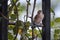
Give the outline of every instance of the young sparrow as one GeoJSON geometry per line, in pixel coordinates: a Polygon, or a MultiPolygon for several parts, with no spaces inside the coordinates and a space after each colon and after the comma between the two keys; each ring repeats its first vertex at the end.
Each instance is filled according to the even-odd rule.
{"type": "Polygon", "coordinates": [[[34,18],[34,22],[36,25],[40,25],[43,26],[42,21],[44,17],[44,15],[42,11],[40,10],[39,9],[35,17],[34,18]]]}

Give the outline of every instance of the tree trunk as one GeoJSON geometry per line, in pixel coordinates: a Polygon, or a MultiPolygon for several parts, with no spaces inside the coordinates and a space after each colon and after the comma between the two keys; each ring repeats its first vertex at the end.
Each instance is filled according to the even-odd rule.
{"type": "MultiPolygon", "coordinates": [[[[0,21],[1,19],[0,24],[0,40],[8,40],[8,28],[7,30],[8,24],[8,19],[7,21],[4,17],[0,16],[0,21]]],[[[7,17],[7,0],[0,0],[2,5],[1,9],[1,13],[5,16],[7,17]]]]}
{"type": "Polygon", "coordinates": [[[44,14],[44,18],[43,22],[44,26],[42,29],[42,40],[50,40],[51,39],[50,36],[50,0],[42,0],[42,9],[44,14]]]}

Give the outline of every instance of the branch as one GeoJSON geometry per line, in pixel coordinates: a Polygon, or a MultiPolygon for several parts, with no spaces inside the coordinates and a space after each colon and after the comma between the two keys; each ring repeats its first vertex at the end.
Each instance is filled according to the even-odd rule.
{"type": "Polygon", "coordinates": [[[10,19],[3,15],[4,14],[0,12],[0,13],[4,19],[5,18],[7,20],[12,20],[10,19]]]}
{"type": "Polygon", "coordinates": [[[32,13],[32,14],[31,18],[32,16],[31,20],[33,23],[33,17],[35,8],[36,2],[36,0],[34,0],[34,3],[32,13]]]}
{"type": "MultiPolygon", "coordinates": [[[[35,8],[36,2],[36,0],[34,0],[33,10],[32,11],[31,22],[33,25],[33,17],[35,8]]],[[[34,39],[34,34],[33,31],[34,33],[34,28],[32,24],[32,40],[34,39]]]]}
{"type": "MultiPolygon", "coordinates": [[[[19,21],[18,14],[18,10],[16,4],[14,4],[16,8],[16,12],[17,18],[17,26],[18,24],[18,19],[19,21]]],[[[16,28],[17,32],[15,38],[14,36],[14,40],[16,40],[18,33],[18,25],[16,28]]]]}
{"type": "Polygon", "coordinates": [[[27,11],[26,18],[26,22],[28,18],[28,10],[29,6],[28,2],[31,2],[26,0],[27,4],[27,6],[26,13],[27,11]]]}

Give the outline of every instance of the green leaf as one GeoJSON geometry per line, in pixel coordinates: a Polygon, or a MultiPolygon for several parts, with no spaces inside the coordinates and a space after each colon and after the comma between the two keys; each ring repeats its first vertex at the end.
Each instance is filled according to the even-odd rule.
{"type": "Polygon", "coordinates": [[[27,5],[31,5],[30,1],[26,2],[29,4],[27,5]]]}
{"type": "Polygon", "coordinates": [[[19,29],[18,27],[17,29],[16,25],[13,29],[13,34],[16,34],[19,29]]]}
{"type": "Polygon", "coordinates": [[[15,20],[17,18],[16,14],[11,14],[10,16],[12,20],[15,20]]]}
{"type": "Polygon", "coordinates": [[[55,34],[59,34],[60,33],[60,29],[55,29],[55,34]]]}
{"type": "Polygon", "coordinates": [[[26,29],[27,31],[29,28],[30,24],[29,20],[28,22],[26,22],[24,26],[26,29]]]}
{"type": "Polygon", "coordinates": [[[54,24],[54,21],[51,21],[50,26],[51,24],[51,28],[54,24]]]}
{"type": "Polygon", "coordinates": [[[22,21],[21,20],[17,20],[19,21],[16,21],[15,26],[13,29],[13,33],[16,34],[19,29],[23,29],[24,25],[22,21]],[[18,27],[18,28],[17,29],[17,27],[18,27]]]}
{"type": "Polygon", "coordinates": [[[14,8],[14,14],[16,14],[17,16],[18,12],[17,7],[15,5],[14,8]]]}
{"type": "Polygon", "coordinates": [[[23,29],[24,25],[24,24],[21,20],[17,20],[19,21],[16,21],[15,26],[13,29],[14,34],[18,33],[17,32],[17,30],[22,29],[23,29]],[[18,28],[17,29],[17,27],[18,27],[18,28]]]}
{"type": "Polygon", "coordinates": [[[24,26],[24,25],[23,21],[19,20],[15,22],[17,23],[14,25],[19,26],[24,26]]]}
{"type": "Polygon", "coordinates": [[[25,35],[28,37],[31,35],[27,33],[25,35]]]}
{"type": "Polygon", "coordinates": [[[32,32],[32,30],[30,28],[28,32],[32,32]]]}
{"type": "Polygon", "coordinates": [[[13,0],[15,2],[18,0],[13,0]]]}
{"type": "Polygon", "coordinates": [[[50,12],[52,12],[55,16],[55,13],[53,9],[51,8],[50,7],[50,12]]]}
{"type": "Polygon", "coordinates": [[[36,35],[40,38],[42,37],[41,34],[36,35]]]}
{"type": "Polygon", "coordinates": [[[30,22],[29,21],[25,23],[25,27],[29,27],[30,26],[30,22]]]}
{"type": "Polygon", "coordinates": [[[58,35],[56,34],[54,34],[54,38],[57,39],[58,35]]]}
{"type": "Polygon", "coordinates": [[[19,1],[17,0],[11,0],[15,3],[17,3],[19,1]]]}
{"type": "Polygon", "coordinates": [[[36,35],[40,32],[38,30],[34,29],[34,32],[36,35]]]}
{"type": "Polygon", "coordinates": [[[13,38],[14,38],[12,34],[8,32],[8,38],[9,40],[13,40],[13,38]]]}
{"type": "Polygon", "coordinates": [[[17,5],[18,8],[20,5],[20,1],[17,5]]]}
{"type": "Polygon", "coordinates": [[[12,29],[16,26],[12,25],[8,25],[8,29],[10,30],[14,30],[12,29]]]}
{"type": "Polygon", "coordinates": [[[55,22],[60,22],[60,17],[59,17],[55,19],[55,22]]]}

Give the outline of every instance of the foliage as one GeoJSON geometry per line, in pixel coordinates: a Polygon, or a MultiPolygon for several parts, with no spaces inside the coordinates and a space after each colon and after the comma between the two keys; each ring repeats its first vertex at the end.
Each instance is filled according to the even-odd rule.
{"type": "MultiPolygon", "coordinates": [[[[18,12],[23,12],[25,10],[25,6],[24,5],[20,5],[20,4],[19,0],[7,0],[11,2],[8,4],[8,13],[9,19],[10,19],[14,21],[17,19],[17,14],[19,17],[18,12]]],[[[19,31],[18,31],[19,33],[21,28],[22,30],[24,25],[22,21],[18,20],[19,21],[16,21],[15,25],[8,25],[8,30],[13,30],[14,36],[17,32],[17,26],[19,31]]],[[[9,31],[8,35],[8,39],[11,40],[13,40],[14,37],[13,36],[9,31]]],[[[9,20],[9,21],[10,21],[11,20],[9,20]]]]}
{"type": "MultiPolygon", "coordinates": [[[[23,21],[19,20],[16,21],[15,26],[11,25],[8,26],[8,30],[13,30],[14,36],[17,33],[17,30],[18,30],[18,33],[21,34],[21,35],[25,33],[23,33],[25,31],[27,32],[27,30],[29,30],[29,33],[26,33],[25,36],[29,37],[29,36],[32,36],[32,30],[29,30],[29,27],[30,27],[30,22],[28,21],[26,22],[25,23],[23,21]],[[17,27],[19,28],[17,29],[17,27]],[[25,30],[24,30],[25,29],[25,30]]],[[[17,14],[18,14],[18,12],[21,12],[25,10],[25,6],[20,4],[20,2],[18,2],[19,0],[10,0],[11,3],[8,5],[8,13],[10,18],[13,20],[17,19],[17,14]]],[[[34,35],[36,35],[36,36],[41,37],[41,35],[38,30],[34,29],[34,35]]],[[[54,25],[54,21],[56,22],[60,22],[60,18],[56,18],[54,21],[51,21],[51,26],[53,26],[54,25]]],[[[8,39],[12,40],[14,38],[13,35],[11,33],[8,33],[8,39]]],[[[50,12],[52,12],[54,15],[55,16],[55,13],[54,10],[51,7],[50,12]]],[[[27,3],[28,5],[32,5],[30,4],[30,1],[27,1],[27,3]]],[[[55,29],[55,33],[59,33],[59,31],[58,30],[56,31],[55,29]],[[58,32],[57,32],[58,31],[58,32]]],[[[57,35],[54,35],[56,37],[57,35]]]]}
{"type": "Polygon", "coordinates": [[[19,20],[17,22],[16,20],[15,26],[24,26],[24,25],[23,21],[19,20]]]}
{"type": "Polygon", "coordinates": [[[60,29],[55,29],[55,33],[58,34],[60,33],[60,29]]]}
{"type": "MultiPolygon", "coordinates": [[[[60,17],[56,18],[55,17],[55,13],[53,9],[51,8],[50,10],[53,14],[53,19],[50,24],[51,24],[51,28],[52,26],[56,26],[58,24],[60,23],[60,17]],[[55,25],[55,24],[56,24],[56,25],[55,25]]],[[[59,36],[60,32],[60,29],[55,29],[54,34],[54,40],[59,40],[60,38],[60,34],[59,36]]],[[[57,27],[58,27],[58,26],[57,26],[57,27]]],[[[59,26],[59,27],[60,27],[60,26],[59,26]]]]}
{"type": "MultiPolygon", "coordinates": [[[[8,40],[13,40],[14,39],[13,35],[9,32],[8,33],[8,40]]],[[[17,39],[16,38],[16,40],[17,40],[17,39]]]]}
{"type": "Polygon", "coordinates": [[[51,21],[50,22],[51,27],[55,26],[54,25],[55,20],[54,22],[55,18],[55,13],[53,9],[54,8],[50,8],[50,12],[54,13],[53,14],[53,20],[51,21]]]}
{"type": "Polygon", "coordinates": [[[52,12],[55,16],[55,13],[53,9],[51,8],[50,7],[50,12],[52,12]]]}
{"type": "Polygon", "coordinates": [[[21,5],[20,4],[19,0],[10,0],[10,4],[8,4],[8,14],[10,18],[11,16],[12,20],[15,20],[18,13],[19,12],[21,12],[25,10],[25,6],[21,5]]]}
{"type": "Polygon", "coordinates": [[[54,34],[54,40],[56,40],[60,39],[60,29],[55,29],[54,34]]]}
{"type": "Polygon", "coordinates": [[[51,27],[54,26],[54,21],[51,21],[50,23],[51,27]]]}
{"type": "Polygon", "coordinates": [[[18,32],[21,36],[23,32],[23,29],[19,29],[18,32]]]}
{"type": "Polygon", "coordinates": [[[17,18],[16,14],[11,14],[10,16],[12,20],[15,20],[17,18]]]}
{"type": "Polygon", "coordinates": [[[40,38],[42,37],[41,34],[36,35],[40,38]]]}
{"type": "Polygon", "coordinates": [[[31,5],[30,1],[27,1],[27,4],[30,5],[31,5]]]}
{"type": "Polygon", "coordinates": [[[59,17],[55,19],[55,22],[60,22],[60,17],[59,17]]]}
{"type": "Polygon", "coordinates": [[[26,29],[27,31],[29,29],[30,23],[28,20],[27,23],[26,21],[24,26],[26,29]]]}
{"type": "Polygon", "coordinates": [[[9,40],[13,40],[13,38],[14,38],[12,34],[8,32],[8,38],[9,40]]]}
{"type": "Polygon", "coordinates": [[[13,34],[15,35],[17,32],[17,30],[15,26],[13,29],[13,34]]]}
{"type": "Polygon", "coordinates": [[[10,30],[14,30],[12,29],[16,26],[12,25],[8,25],[8,29],[10,30]]]}
{"type": "Polygon", "coordinates": [[[31,35],[28,33],[24,34],[28,37],[31,35]]]}
{"type": "Polygon", "coordinates": [[[17,32],[17,29],[16,28],[18,26],[18,30],[20,34],[20,31],[24,31],[29,29],[29,26],[30,26],[30,22],[28,21],[28,22],[25,22],[25,26],[24,23],[20,20],[19,21],[16,21],[15,27],[13,28],[14,35],[17,32]],[[26,29],[24,30],[25,27],[26,29]],[[19,31],[19,30],[21,30],[19,31]]]}
{"type": "MultiPolygon", "coordinates": [[[[34,29],[34,32],[33,32],[35,36],[41,37],[40,31],[42,30],[38,31],[40,30],[34,29]]],[[[29,32],[27,36],[32,36],[32,30],[30,29],[27,31],[29,32]]]]}
{"type": "Polygon", "coordinates": [[[24,25],[23,22],[19,20],[20,21],[16,21],[15,27],[13,29],[14,34],[18,33],[17,32],[17,30],[21,29],[23,29],[24,25]],[[18,26],[18,29],[17,28],[18,26]]]}

